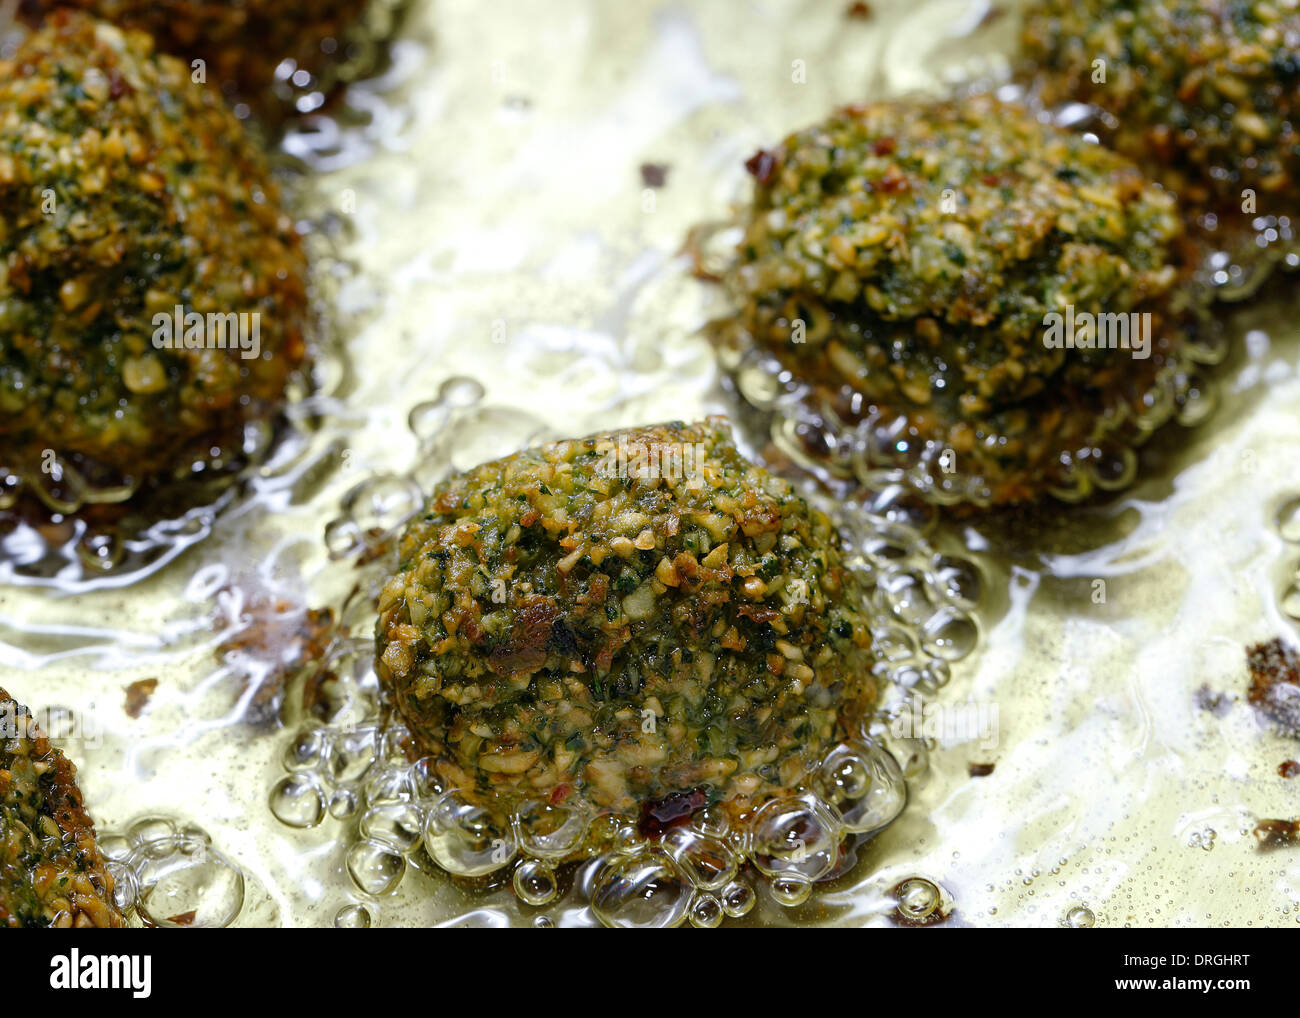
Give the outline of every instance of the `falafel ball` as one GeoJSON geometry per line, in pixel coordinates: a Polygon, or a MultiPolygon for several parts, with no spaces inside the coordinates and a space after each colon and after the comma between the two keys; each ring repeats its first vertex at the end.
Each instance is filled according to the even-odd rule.
{"type": "Polygon", "coordinates": [[[29,712],[0,688],[0,927],[120,927],[126,924],[113,901],[113,881],[95,841],[95,831],[75,781],[76,768],[36,727],[29,712]]]}
{"type": "Polygon", "coordinates": [[[273,415],[290,374],[305,361],[306,266],[302,245],[265,162],[214,89],[193,82],[186,67],[171,57],[155,55],[148,37],[73,13],[57,12],[43,29],[28,36],[11,59],[0,62],[0,461],[12,470],[33,472],[47,449],[65,457],[90,480],[114,485],[168,472],[183,473],[214,450],[239,452],[246,423],[273,415]],[[206,327],[176,329],[177,308],[206,327]]]}
{"type": "Polygon", "coordinates": [[[346,54],[348,33],[364,14],[371,0],[317,0],[311,4],[296,0],[221,0],[218,4],[201,0],[25,0],[24,8],[34,19],[57,8],[78,8],[119,27],[143,31],[153,36],[159,49],[189,61],[203,60],[208,81],[253,105],[264,119],[275,122],[282,112],[273,99],[273,87],[305,73],[310,76],[310,84],[321,91],[329,91],[335,83],[330,68],[346,54]]]}
{"type": "Polygon", "coordinates": [[[497,794],[508,803],[532,797],[622,813],[687,791],[736,814],[797,788],[831,746],[855,733],[876,699],[871,638],[860,577],[847,567],[833,523],[784,482],[745,460],[733,444],[723,419],[691,425],[676,423],[553,443],[455,475],[440,485],[400,540],[400,568],[381,590],[376,665],[401,714],[449,787],[497,794]]]}
{"type": "Polygon", "coordinates": [[[1027,13],[1022,39],[1049,105],[1073,99],[1097,105],[1115,119],[1107,143],[1147,166],[1188,205],[1241,211],[1243,190],[1255,190],[1259,213],[1300,214],[1295,192],[1300,176],[1300,5],[1256,0],[1035,0],[1027,13]]]}
{"type": "Polygon", "coordinates": [[[1170,362],[1179,338],[1168,313],[1182,270],[1181,227],[1172,196],[1145,179],[1130,162],[1079,136],[1042,124],[1027,111],[984,95],[961,100],[884,102],[845,108],[748,161],[757,184],[727,281],[741,309],[736,317],[721,323],[720,334],[774,356],[838,425],[858,436],[868,469],[903,467],[926,479],[921,489],[941,501],[993,504],[1030,500],[1045,490],[1069,487],[1110,430],[1145,410],[1153,384],[1170,362]],[[1136,332],[1121,349],[1100,348],[1100,333],[1066,336],[1047,315],[1094,314],[1151,313],[1150,344],[1143,350],[1136,332]]]}

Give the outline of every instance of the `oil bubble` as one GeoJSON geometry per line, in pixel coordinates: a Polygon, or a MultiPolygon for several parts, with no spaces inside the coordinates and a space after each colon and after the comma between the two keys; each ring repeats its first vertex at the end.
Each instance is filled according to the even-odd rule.
{"type": "Polygon", "coordinates": [[[364,801],[370,806],[388,805],[410,801],[413,796],[411,776],[406,772],[401,770],[383,769],[370,775],[363,788],[364,801]]]}
{"type": "Polygon", "coordinates": [[[1292,543],[1300,543],[1300,496],[1289,500],[1277,511],[1276,524],[1279,533],[1285,541],[1292,543]]]}
{"type": "Polygon", "coordinates": [[[1286,615],[1294,619],[1300,619],[1300,583],[1292,583],[1283,594],[1279,606],[1286,615]]]}
{"type": "Polygon", "coordinates": [[[320,727],[304,727],[298,731],[286,747],[283,757],[283,765],[290,770],[308,770],[319,766],[323,759],[326,745],[324,733],[320,727]]]}
{"type": "Polygon", "coordinates": [[[562,805],[554,805],[538,800],[523,803],[516,812],[515,819],[521,847],[526,853],[541,858],[561,859],[580,847],[587,833],[588,821],[586,815],[579,810],[562,805]]]}
{"type": "Polygon", "coordinates": [[[147,923],[161,927],[225,928],[235,921],[244,904],[245,880],[242,871],[232,861],[203,841],[181,837],[142,846],[135,874],[139,882],[138,911],[147,923]],[[169,850],[163,853],[154,850],[165,844],[169,850]]]}
{"type": "Polygon", "coordinates": [[[922,645],[927,652],[946,661],[953,662],[963,659],[974,649],[978,641],[978,631],[974,622],[964,613],[952,608],[943,608],[927,621],[922,631],[922,645]]]}
{"type": "Polygon", "coordinates": [[[602,869],[593,882],[591,897],[592,912],[601,923],[610,928],[668,928],[678,926],[685,917],[691,901],[692,893],[689,883],[681,877],[669,860],[655,852],[645,852],[627,857],[602,869]]]}
{"type": "Polygon", "coordinates": [[[739,869],[739,860],[725,843],[687,828],[677,828],[666,833],[661,842],[663,849],[695,887],[705,890],[717,890],[733,879],[739,869]]]}
{"type": "Polygon", "coordinates": [[[137,820],[128,828],[127,836],[133,847],[137,848],[151,843],[162,845],[169,842],[176,835],[176,829],[174,821],[167,817],[159,816],[147,816],[137,820]]]}
{"type": "Polygon", "coordinates": [[[898,620],[908,625],[920,625],[932,616],[935,610],[924,576],[914,569],[904,568],[886,569],[878,578],[878,586],[886,606],[898,620]]]}
{"type": "Polygon", "coordinates": [[[543,861],[534,859],[525,859],[515,869],[512,876],[512,886],[517,897],[527,905],[542,906],[552,901],[557,897],[559,889],[556,875],[553,869],[543,861]]]}
{"type": "Polygon", "coordinates": [[[271,812],[282,823],[294,828],[309,828],[318,825],[324,818],[326,809],[325,792],[316,776],[311,773],[286,775],[272,789],[269,801],[271,812]]]}
{"type": "Polygon", "coordinates": [[[965,610],[973,610],[981,600],[983,589],[983,579],[978,567],[967,560],[945,555],[935,555],[931,566],[930,579],[935,596],[965,610]]]}
{"type": "Polygon", "coordinates": [[[370,928],[372,924],[372,915],[364,905],[355,903],[343,907],[336,914],[334,921],[334,928],[370,928]]]}
{"type": "Polygon", "coordinates": [[[419,845],[423,835],[424,818],[421,810],[413,803],[383,803],[363,813],[359,826],[362,837],[387,845],[404,855],[408,854],[419,845]]]}
{"type": "Polygon", "coordinates": [[[105,869],[113,879],[113,900],[119,911],[125,914],[136,907],[139,891],[138,883],[134,870],[122,861],[108,860],[105,869]]]}
{"type": "Polygon", "coordinates": [[[407,865],[405,858],[391,847],[381,842],[363,839],[353,844],[347,853],[346,862],[347,872],[357,887],[364,892],[376,897],[394,892],[405,873],[407,865]]]}
{"type": "Polygon", "coordinates": [[[838,853],[839,826],[825,805],[813,797],[785,797],[769,801],[754,815],[751,832],[752,858],[759,870],[770,877],[796,875],[811,883],[832,869],[838,853]]]}
{"type": "Polygon", "coordinates": [[[499,820],[485,807],[471,800],[459,790],[451,790],[440,797],[430,808],[424,831],[424,844],[432,859],[446,871],[455,875],[469,877],[483,876],[501,869],[513,859],[519,850],[514,832],[509,823],[499,820]]]}
{"type": "Polygon", "coordinates": [[[715,928],[720,925],[725,915],[724,911],[718,899],[711,894],[699,894],[692,900],[689,911],[689,919],[692,925],[697,928],[715,928]]]}
{"type": "Polygon", "coordinates": [[[896,891],[898,913],[903,920],[913,923],[925,923],[933,917],[941,904],[942,897],[939,888],[932,882],[924,878],[914,877],[906,880],[899,884],[896,891]]]}
{"type": "Polygon", "coordinates": [[[773,897],[780,905],[787,907],[796,907],[806,902],[812,894],[812,882],[792,874],[787,874],[773,879],[770,886],[773,897]]]}
{"type": "Polygon", "coordinates": [[[378,474],[360,483],[344,498],[343,507],[347,519],[354,523],[363,535],[373,533],[385,534],[393,531],[418,511],[423,502],[423,497],[417,485],[409,479],[390,474],[378,474]]]}
{"type": "Polygon", "coordinates": [[[737,880],[727,885],[720,893],[720,900],[726,914],[733,918],[739,918],[751,911],[756,903],[757,898],[752,886],[747,881],[737,880]]]}
{"type": "Polygon", "coordinates": [[[329,747],[327,758],[327,776],[334,785],[349,785],[361,781],[376,758],[376,733],[374,727],[367,726],[338,732],[329,747]]]}
{"type": "Polygon", "coordinates": [[[875,833],[891,823],[903,810],[907,801],[907,786],[897,761],[886,749],[872,741],[843,743],[833,749],[824,762],[820,771],[821,787],[826,801],[838,809],[845,829],[852,833],[875,833]]]}
{"type": "Polygon", "coordinates": [[[345,820],[355,815],[360,805],[360,801],[356,791],[349,789],[336,789],[330,798],[328,810],[331,816],[339,820],[345,820]]]}

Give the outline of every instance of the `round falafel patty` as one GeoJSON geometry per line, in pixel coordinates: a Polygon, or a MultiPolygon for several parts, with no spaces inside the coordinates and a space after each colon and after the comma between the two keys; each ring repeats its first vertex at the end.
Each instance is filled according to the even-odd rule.
{"type": "Polygon", "coordinates": [[[113,882],[95,840],[95,831],[75,781],[76,768],[36,727],[29,712],[0,688],[0,927],[121,927],[125,923],[113,901],[113,882]]]}
{"type": "Polygon", "coordinates": [[[1086,487],[1108,433],[1148,412],[1153,390],[1179,342],[1170,311],[1181,275],[1180,224],[1172,196],[1146,180],[1132,164],[1082,137],[1045,125],[1025,110],[983,95],[961,100],[881,103],[848,107],[748,161],[757,185],[726,280],[741,309],[720,326],[720,336],[775,358],[840,432],[853,437],[865,470],[901,468],[935,501],[994,504],[1028,500],[1045,491],[1086,487]],[[1136,330],[1121,348],[1102,348],[1100,328],[1088,336],[1068,326],[1099,314],[1115,315],[1114,345],[1133,314],[1149,313],[1149,345],[1136,330]]]}
{"type": "Polygon", "coordinates": [[[549,444],[457,475],[442,483],[400,540],[400,568],[381,591],[376,665],[399,710],[448,787],[499,794],[505,802],[534,798],[620,812],[690,790],[736,814],[796,788],[834,744],[854,735],[876,699],[870,631],[859,576],[846,567],[832,522],[780,480],[741,457],[720,418],[693,425],[674,423],[549,444]]]}
{"type": "Polygon", "coordinates": [[[1300,5],[1269,0],[1036,0],[1027,13],[1022,39],[1047,104],[1076,100],[1097,105],[1114,119],[1106,142],[1148,167],[1188,205],[1217,207],[1240,214],[1244,189],[1257,191],[1257,212],[1294,216],[1300,212],[1295,190],[1300,177],[1300,5]]]}
{"type": "Polygon", "coordinates": [[[20,473],[35,473],[48,449],[65,458],[91,481],[114,485],[168,471],[186,472],[196,460],[240,449],[246,422],[271,416],[290,374],[305,360],[306,256],[266,165],[213,88],[194,83],[185,64],[154,52],[147,36],[60,11],[0,66],[0,463],[20,473]]]}

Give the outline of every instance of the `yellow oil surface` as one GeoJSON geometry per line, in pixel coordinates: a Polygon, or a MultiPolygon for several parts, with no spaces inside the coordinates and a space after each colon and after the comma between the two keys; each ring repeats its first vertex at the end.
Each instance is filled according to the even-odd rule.
{"type": "MultiPolygon", "coordinates": [[[[291,732],[241,720],[249,696],[244,679],[288,642],[309,607],[341,607],[362,572],[329,556],[325,530],[351,489],[376,475],[409,475],[423,455],[408,418],[454,376],[478,381],[491,424],[454,436],[452,462],[462,466],[511,451],[527,440],[730,410],[701,326],[719,311],[720,294],[688,276],[680,245],[693,224],[723,218],[748,189],[742,163],[755,149],[821,117],[832,105],[1004,73],[1017,20],[960,0],[871,0],[872,17],[850,20],[835,3],[767,0],[483,2],[416,2],[385,76],[350,88],[348,110],[364,114],[330,143],[329,125],[307,123],[284,144],[313,168],[299,183],[304,214],[323,238],[317,254],[347,353],[324,359],[318,420],[300,447],[261,470],[248,497],[216,519],[212,533],[162,568],[133,582],[72,591],[15,582],[0,592],[0,685],[34,708],[69,707],[81,728],[64,739],[100,831],[122,831],[143,815],[162,814],[199,824],[247,878],[239,925],[331,925],[340,909],[361,901],[381,926],[584,920],[577,904],[521,910],[507,889],[474,894],[440,876],[409,871],[394,894],[370,900],[351,884],[343,863],[354,823],[331,819],[304,831],[279,824],[267,806],[291,732]],[[124,686],[146,678],[160,683],[141,718],[126,715],[124,686]],[[218,647],[256,622],[262,645],[231,657],[218,647]],[[668,167],[664,187],[648,187],[642,164],[668,167]]],[[[1300,851],[1261,852],[1251,831],[1260,818],[1293,816],[1296,790],[1276,771],[1300,746],[1270,731],[1245,702],[1245,646],[1295,630],[1280,606],[1300,561],[1300,545],[1285,541],[1278,513],[1300,490],[1300,394],[1292,275],[1228,314],[1234,353],[1216,372],[1220,409],[1195,431],[1173,425],[1144,451],[1139,485],[1107,502],[945,522],[933,539],[946,550],[965,550],[985,571],[980,644],[934,701],[980,708],[997,723],[989,742],[935,738],[903,818],[861,850],[855,870],[794,911],[763,902],[750,923],[889,923],[892,887],[919,875],[945,891],[955,924],[1056,926],[1084,907],[1098,926],[1285,925],[1300,919],[1300,851]],[[1219,715],[1198,706],[1201,686],[1230,698],[1219,715]],[[971,777],[971,763],[995,765],[988,776],[971,777]]],[[[366,640],[366,612],[352,612],[352,637],[366,640]]],[[[365,716],[365,694],[343,716],[365,716]]]]}

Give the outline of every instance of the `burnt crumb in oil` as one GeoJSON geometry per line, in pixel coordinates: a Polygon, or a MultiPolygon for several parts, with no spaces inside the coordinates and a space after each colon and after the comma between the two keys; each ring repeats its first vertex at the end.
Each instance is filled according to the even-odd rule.
{"type": "Polygon", "coordinates": [[[1300,820],[1262,819],[1256,826],[1253,832],[1257,840],[1257,846],[1260,851],[1270,851],[1282,848],[1290,848],[1300,844],[1300,820]]]}
{"type": "Polygon", "coordinates": [[[970,762],[968,765],[968,773],[970,777],[977,778],[987,777],[993,773],[996,765],[995,763],[988,763],[970,762]]]}
{"type": "Polygon", "coordinates": [[[643,186],[656,189],[666,187],[668,174],[670,168],[668,164],[652,163],[645,163],[640,166],[639,170],[643,186]]]}
{"type": "Polygon", "coordinates": [[[125,687],[126,697],[124,707],[125,713],[133,719],[138,719],[143,714],[159,684],[159,679],[151,678],[136,681],[125,687]]]}
{"type": "Polygon", "coordinates": [[[1300,737],[1300,662],[1295,651],[1280,639],[1252,646],[1246,654],[1251,678],[1247,694],[1248,701],[1262,714],[1276,724],[1283,734],[1293,737],[1300,737]]]}

